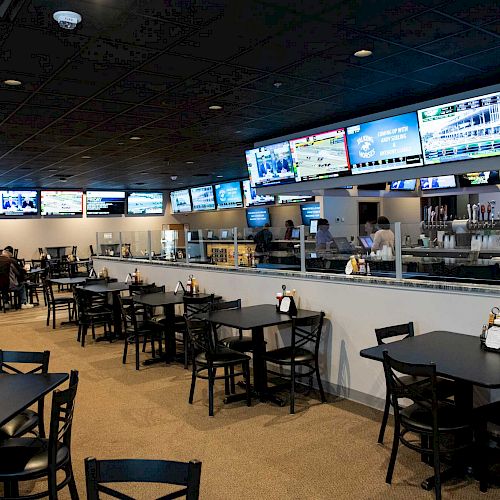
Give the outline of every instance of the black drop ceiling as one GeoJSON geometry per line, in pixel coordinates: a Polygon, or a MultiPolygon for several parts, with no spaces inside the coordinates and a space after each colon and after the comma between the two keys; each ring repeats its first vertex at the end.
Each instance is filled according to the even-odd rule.
{"type": "Polygon", "coordinates": [[[298,1],[284,0],[106,0],[10,0],[2,2],[6,12],[0,20],[0,82],[12,78],[23,82],[18,88],[0,84],[0,187],[115,188],[177,188],[211,181],[246,177],[244,152],[253,142],[415,102],[498,83],[500,74],[500,2],[487,0],[476,3],[468,0],[402,0],[370,2],[363,0],[298,1]],[[84,21],[73,31],[63,31],[51,17],[55,10],[79,11],[84,21]],[[370,58],[356,59],[352,54],[363,47],[374,51],[370,58]],[[207,109],[213,103],[224,107],[220,112],[207,109]]]}

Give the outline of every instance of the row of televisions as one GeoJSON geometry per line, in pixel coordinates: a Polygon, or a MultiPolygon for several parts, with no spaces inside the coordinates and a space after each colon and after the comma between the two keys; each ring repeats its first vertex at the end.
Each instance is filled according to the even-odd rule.
{"type": "Polygon", "coordinates": [[[252,187],[376,172],[495,156],[500,155],[500,92],[447,103],[399,115],[328,131],[248,150],[246,159],[252,187]]]}
{"type": "MultiPolygon", "coordinates": [[[[0,190],[0,216],[4,217],[13,216],[36,216],[40,215],[50,217],[83,216],[83,191],[72,191],[0,190]]],[[[115,191],[86,191],[86,216],[135,215],[162,215],[164,211],[163,192],[135,192],[115,191]]]]}

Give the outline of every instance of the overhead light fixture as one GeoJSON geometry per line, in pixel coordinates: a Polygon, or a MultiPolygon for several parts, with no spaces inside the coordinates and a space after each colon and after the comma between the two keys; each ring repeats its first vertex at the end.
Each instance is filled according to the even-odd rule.
{"type": "Polygon", "coordinates": [[[78,23],[80,23],[82,19],[81,15],[75,12],[71,11],[58,11],[53,14],[53,19],[57,22],[62,29],[71,30],[75,29],[78,23]]]}
{"type": "Polygon", "coordinates": [[[6,85],[13,86],[18,86],[22,84],[22,82],[18,80],[12,79],[8,79],[4,81],[5,86],[6,85]]]}
{"type": "Polygon", "coordinates": [[[172,174],[171,179],[172,181],[176,181],[178,177],[179,176],[173,175],[172,174]]]}
{"type": "Polygon", "coordinates": [[[275,81],[273,84],[273,85],[275,88],[279,88],[283,85],[282,82],[278,81],[275,81]]]}
{"type": "Polygon", "coordinates": [[[133,136],[128,139],[132,140],[136,140],[134,141],[141,140],[141,137],[137,136],[133,136]]]}
{"type": "Polygon", "coordinates": [[[119,142],[116,144],[121,145],[125,144],[123,143],[125,142],[119,142]]]}
{"type": "Polygon", "coordinates": [[[189,164],[194,164],[194,161],[187,161],[184,163],[189,164]]]}
{"type": "Polygon", "coordinates": [[[209,105],[209,110],[221,110],[222,108],[222,106],[218,105],[211,105],[210,107],[209,105]]]}
{"type": "Polygon", "coordinates": [[[372,55],[372,51],[364,49],[360,50],[359,50],[354,53],[354,56],[360,58],[368,57],[372,55]]]}
{"type": "Polygon", "coordinates": [[[83,159],[90,159],[91,157],[92,156],[85,155],[80,157],[83,159]]]}

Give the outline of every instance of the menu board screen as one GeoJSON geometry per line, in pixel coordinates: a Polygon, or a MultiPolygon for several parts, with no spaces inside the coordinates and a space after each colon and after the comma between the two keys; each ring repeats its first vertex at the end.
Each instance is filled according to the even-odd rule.
{"type": "Polygon", "coordinates": [[[460,186],[465,187],[483,185],[495,185],[500,183],[499,175],[499,171],[484,171],[486,172],[467,173],[459,176],[459,180],[460,186]]]}
{"type": "Polygon", "coordinates": [[[262,205],[275,204],[275,199],[274,195],[257,195],[256,188],[251,186],[250,180],[243,180],[243,189],[245,201],[245,205],[248,206],[262,205]]]}
{"type": "Polygon", "coordinates": [[[406,180],[392,181],[390,185],[390,190],[394,190],[411,191],[415,190],[416,186],[416,179],[410,179],[406,180]]]}
{"type": "Polygon", "coordinates": [[[400,115],[353,126],[347,127],[347,143],[352,173],[359,174],[419,166],[423,165],[423,159],[418,128],[417,114],[412,112],[400,115]]]}
{"type": "Polygon", "coordinates": [[[302,224],[309,226],[312,220],[320,219],[321,217],[320,203],[311,203],[309,204],[301,205],[301,212],[302,224]]]}
{"type": "Polygon", "coordinates": [[[190,195],[188,189],[184,189],[186,190],[172,191],[170,194],[172,213],[186,213],[192,211],[190,195]]]}
{"type": "Polygon", "coordinates": [[[67,216],[82,215],[83,211],[83,192],[79,191],[41,191],[41,216],[67,216]]]}
{"type": "Polygon", "coordinates": [[[33,191],[29,190],[25,191],[19,191],[16,190],[12,191],[0,191],[0,215],[5,216],[37,215],[38,211],[38,202],[37,191],[33,191]]]}
{"type": "Polygon", "coordinates": [[[246,210],[247,221],[248,227],[254,228],[257,227],[262,227],[266,224],[270,224],[269,209],[264,207],[253,207],[246,210]]]}
{"type": "Polygon", "coordinates": [[[217,204],[218,208],[222,209],[233,208],[238,208],[243,207],[243,202],[240,181],[238,181],[220,184],[215,184],[215,192],[217,204]]]}
{"type": "Polygon", "coordinates": [[[434,164],[500,155],[500,93],[486,95],[462,100],[443,105],[436,106],[418,111],[418,118],[424,154],[425,164],[434,164]]]}
{"type": "Polygon", "coordinates": [[[215,202],[213,190],[213,187],[210,185],[195,188],[191,188],[192,207],[194,211],[211,210],[215,210],[215,202]]]}
{"type": "Polygon", "coordinates": [[[446,176],[443,176],[420,178],[420,185],[422,190],[424,190],[454,188],[456,187],[456,181],[454,175],[450,175],[446,176]]]}
{"type": "Polygon", "coordinates": [[[163,204],[163,192],[132,192],[128,194],[128,215],[160,215],[164,213],[163,204]]]}
{"type": "Polygon", "coordinates": [[[278,204],[299,203],[303,202],[314,201],[315,200],[315,196],[305,195],[289,195],[285,196],[278,196],[278,204]]]}
{"type": "Polygon", "coordinates": [[[248,171],[252,186],[267,185],[286,183],[295,181],[295,176],[290,148],[288,141],[280,143],[269,145],[247,151],[246,156],[248,171]]]}
{"type": "Polygon", "coordinates": [[[290,147],[294,164],[294,168],[297,181],[303,181],[328,178],[338,176],[349,171],[349,165],[345,134],[344,128],[295,139],[290,142],[290,147]]]}
{"type": "Polygon", "coordinates": [[[125,213],[125,192],[107,191],[87,191],[86,196],[86,210],[87,216],[102,215],[120,215],[125,213]]]}

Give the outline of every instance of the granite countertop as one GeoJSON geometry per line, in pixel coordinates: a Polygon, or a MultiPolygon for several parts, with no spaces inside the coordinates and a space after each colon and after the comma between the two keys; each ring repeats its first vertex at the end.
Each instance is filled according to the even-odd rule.
{"type": "Polygon", "coordinates": [[[468,283],[457,283],[426,280],[401,279],[372,276],[365,276],[307,272],[303,273],[299,271],[241,267],[239,268],[218,266],[209,264],[200,264],[159,260],[135,259],[136,258],[122,259],[118,257],[99,256],[93,259],[97,260],[152,265],[176,267],[188,269],[202,269],[213,272],[234,273],[243,273],[257,275],[287,277],[303,280],[314,281],[331,281],[358,286],[387,286],[407,289],[407,288],[438,291],[500,296],[500,287],[493,285],[488,285],[468,283]]]}

